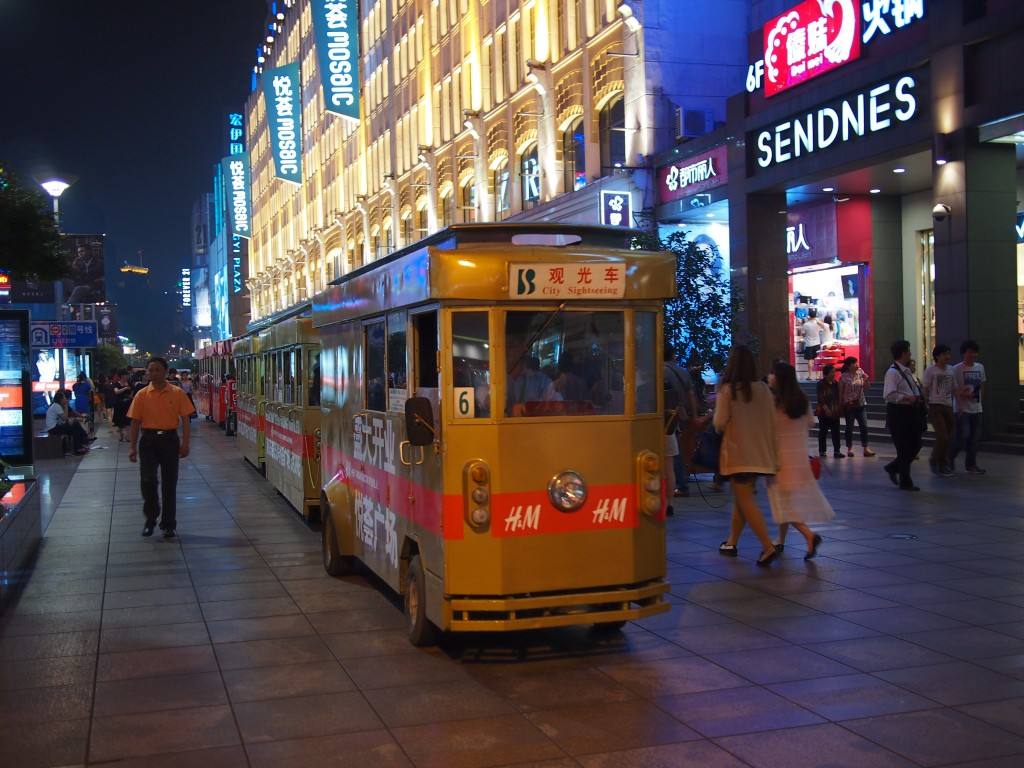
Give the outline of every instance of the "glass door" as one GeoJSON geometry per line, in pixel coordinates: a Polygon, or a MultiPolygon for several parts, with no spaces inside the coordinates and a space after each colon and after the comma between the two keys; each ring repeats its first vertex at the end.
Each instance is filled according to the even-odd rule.
{"type": "Polygon", "coordinates": [[[930,357],[931,351],[936,345],[935,287],[934,240],[934,230],[929,230],[918,231],[919,273],[919,293],[920,299],[918,323],[922,342],[922,349],[917,352],[923,366],[930,357]]]}

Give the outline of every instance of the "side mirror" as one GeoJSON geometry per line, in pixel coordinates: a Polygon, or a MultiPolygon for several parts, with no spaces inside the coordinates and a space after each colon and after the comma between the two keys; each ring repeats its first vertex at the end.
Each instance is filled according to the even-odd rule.
{"type": "Polygon", "coordinates": [[[407,438],[410,444],[414,446],[424,446],[431,445],[434,441],[436,433],[433,422],[433,412],[431,402],[427,397],[413,397],[406,400],[405,407],[406,428],[407,438]]]}

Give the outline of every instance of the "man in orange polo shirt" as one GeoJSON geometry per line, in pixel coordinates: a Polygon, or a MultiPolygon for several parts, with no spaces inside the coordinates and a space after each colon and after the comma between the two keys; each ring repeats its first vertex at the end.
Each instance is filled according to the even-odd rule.
{"type": "Polygon", "coordinates": [[[137,392],[128,411],[131,422],[129,459],[133,462],[140,461],[141,488],[144,501],[144,513],[146,520],[142,535],[146,537],[151,536],[158,519],[165,538],[174,538],[176,526],[176,489],[179,459],[187,457],[189,452],[190,417],[194,412],[193,406],[181,388],[167,382],[168,364],[163,358],[154,357],[148,362],[147,371],[150,384],[137,392]],[[158,497],[158,467],[162,484],[161,493],[158,497]],[[180,421],[182,429],[180,441],[177,430],[180,421]]]}

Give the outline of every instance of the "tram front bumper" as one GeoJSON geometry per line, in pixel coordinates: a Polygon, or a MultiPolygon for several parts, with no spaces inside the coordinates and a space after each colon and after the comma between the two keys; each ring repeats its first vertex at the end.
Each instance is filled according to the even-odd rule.
{"type": "Polygon", "coordinates": [[[482,631],[506,631],[637,620],[668,611],[671,606],[662,599],[669,588],[669,583],[660,580],[639,585],[584,591],[509,597],[449,597],[445,600],[449,621],[448,629],[459,632],[482,631]]]}

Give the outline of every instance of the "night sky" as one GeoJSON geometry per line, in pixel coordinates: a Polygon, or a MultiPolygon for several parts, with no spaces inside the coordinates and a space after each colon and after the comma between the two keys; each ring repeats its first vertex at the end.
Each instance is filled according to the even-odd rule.
{"type": "Polygon", "coordinates": [[[243,109],[266,10],[265,0],[111,0],[93,3],[77,0],[0,0],[0,82],[4,106],[0,129],[0,160],[31,184],[31,175],[49,170],[79,178],[61,198],[62,229],[67,232],[105,233],[108,298],[119,304],[121,331],[153,353],[187,340],[172,336],[170,321],[178,299],[174,294],[180,267],[189,265],[191,204],[198,195],[211,187],[214,164],[226,153],[226,113],[243,109]],[[117,268],[126,260],[134,262],[140,249],[150,278],[121,274],[117,268]]]}

